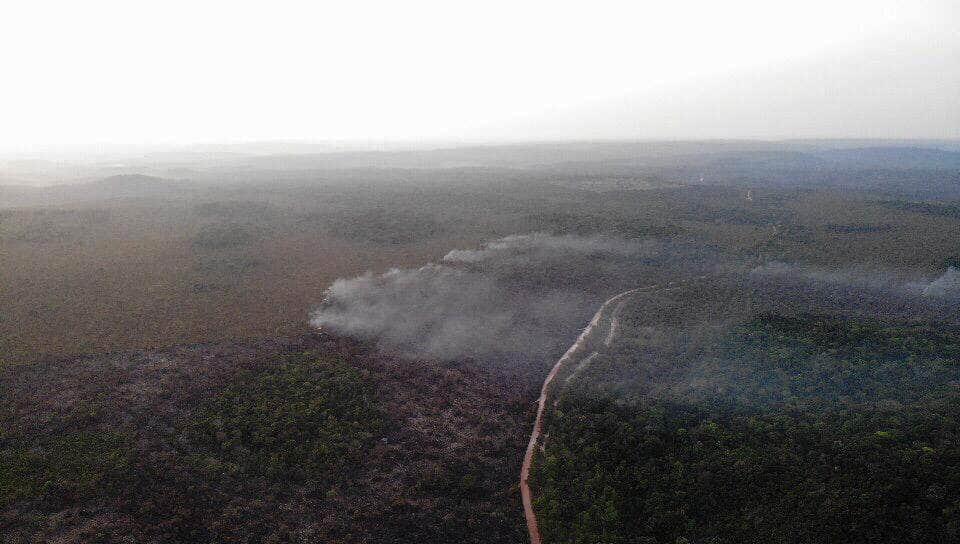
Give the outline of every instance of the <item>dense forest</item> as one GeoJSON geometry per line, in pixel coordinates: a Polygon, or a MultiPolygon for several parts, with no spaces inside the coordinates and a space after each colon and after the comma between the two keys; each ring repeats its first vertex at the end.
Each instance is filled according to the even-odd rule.
{"type": "Polygon", "coordinates": [[[44,365],[6,365],[0,368],[0,394],[4,399],[0,419],[0,540],[14,544],[41,542],[404,542],[413,535],[425,541],[516,542],[522,533],[515,477],[524,438],[524,391],[503,387],[506,377],[480,373],[461,364],[402,363],[354,342],[314,336],[244,344],[208,344],[131,354],[92,357],[44,365]]]}
{"type": "Polygon", "coordinates": [[[955,367],[956,331],[933,314],[904,320],[912,301],[883,297],[858,317],[839,312],[875,282],[943,291],[960,265],[956,146],[927,141],[937,151],[867,142],[676,142],[586,143],[268,156],[253,154],[125,157],[123,161],[0,163],[0,241],[0,542],[465,542],[514,544],[526,538],[518,477],[544,377],[605,299],[630,288],[674,285],[653,310],[627,305],[614,342],[576,372],[563,372],[546,412],[545,447],[532,481],[546,541],[822,541],[876,535],[875,540],[946,539],[956,532],[955,367]],[[805,314],[794,312],[812,297],[802,276],[867,278],[805,314]],[[757,271],[769,293],[763,305],[724,285],[757,271]]]}
{"type": "Polygon", "coordinates": [[[643,339],[650,349],[632,350],[641,329],[629,330],[583,374],[560,393],[559,402],[548,418],[546,449],[536,468],[537,506],[545,541],[586,543],[669,542],[949,542],[960,538],[960,327],[936,323],[894,322],[847,316],[804,314],[790,316],[759,314],[739,322],[696,330],[687,327],[663,329],[656,343],[643,339]]]}
{"type": "MultiPolygon", "coordinates": [[[[97,503],[117,499],[127,508],[122,517],[151,525],[153,531],[175,541],[207,541],[219,538],[236,539],[241,533],[262,538],[284,534],[284,522],[265,507],[292,482],[312,481],[313,485],[332,486],[383,424],[357,370],[336,357],[304,353],[279,358],[268,367],[246,371],[230,379],[221,391],[197,403],[196,410],[187,410],[164,431],[106,425],[104,410],[115,409],[106,398],[93,398],[77,404],[57,421],[37,421],[21,413],[17,419],[6,418],[0,438],[0,504],[34,512],[26,519],[71,503],[97,503]]],[[[84,537],[92,540],[115,538],[123,528],[92,523],[84,537]]]]}

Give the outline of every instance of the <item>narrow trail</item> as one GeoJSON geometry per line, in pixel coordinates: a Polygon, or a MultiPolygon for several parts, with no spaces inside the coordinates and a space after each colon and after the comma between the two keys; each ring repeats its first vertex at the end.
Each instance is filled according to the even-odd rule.
{"type": "MultiPolygon", "coordinates": [[[[651,293],[675,291],[691,283],[706,279],[708,275],[701,275],[686,281],[672,281],[662,286],[655,284],[629,290],[608,299],[600,308],[575,342],[556,363],[547,376],[542,386],[534,426],[524,458],[520,476],[520,484],[524,513],[531,544],[542,544],[537,521],[532,502],[532,495],[528,481],[532,461],[541,435],[543,415],[550,386],[556,376],[563,366],[575,358],[588,342],[594,332],[600,328],[605,318],[609,318],[610,328],[602,344],[608,347],[612,344],[619,326],[619,320],[626,297],[639,292],[651,293]]],[[[595,350],[585,359],[581,358],[581,363],[574,372],[578,372],[599,353],[595,350]]]]}
{"type": "Polygon", "coordinates": [[[619,320],[625,300],[621,300],[612,313],[609,332],[604,341],[604,346],[609,347],[612,343],[619,326],[619,320]]]}
{"type": "MultiPolygon", "coordinates": [[[[604,340],[603,346],[608,347],[612,344],[619,326],[619,319],[627,299],[626,295],[618,300],[610,313],[609,331],[604,340]]],[[[589,355],[581,359],[567,377],[564,383],[569,383],[591,364],[594,359],[599,355],[599,351],[594,351],[589,355]]],[[[621,294],[628,295],[642,290],[640,289],[635,289],[629,292],[621,294]]],[[[598,329],[595,329],[590,332],[592,333],[598,329]]],[[[556,399],[553,404],[556,404],[556,399]]]]}
{"type": "MultiPolygon", "coordinates": [[[[533,458],[542,430],[542,420],[550,385],[563,366],[576,357],[590,339],[594,331],[598,329],[603,322],[605,317],[610,317],[611,330],[607,337],[606,346],[611,342],[617,324],[615,319],[619,316],[620,303],[624,298],[642,289],[638,288],[623,292],[607,300],[600,308],[575,342],[555,364],[546,378],[542,386],[534,426],[523,461],[520,477],[520,483],[523,507],[531,544],[541,544],[541,539],[535,514],[532,503],[532,496],[528,482],[529,473],[533,458]],[[615,309],[611,313],[610,308],[616,305],[615,309]]],[[[652,290],[658,286],[654,285],[647,288],[652,290]]]]}

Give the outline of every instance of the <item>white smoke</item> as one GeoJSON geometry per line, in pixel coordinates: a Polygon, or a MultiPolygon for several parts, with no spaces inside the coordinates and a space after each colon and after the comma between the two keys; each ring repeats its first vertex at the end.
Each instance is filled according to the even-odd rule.
{"type": "Polygon", "coordinates": [[[902,273],[860,269],[833,270],[801,265],[774,262],[752,269],[749,283],[774,305],[787,312],[791,308],[815,308],[821,311],[845,313],[852,312],[867,315],[881,315],[910,319],[960,320],[960,273],[951,266],[939,277],[933,279],[910,277],[902,273]]]}
{"type": "Polygon", "coordinates": [[[394,348],[417,351],[429,356],[445,358],[459,355],[462,345],[488,344],[487,335],[502,335],[516,317],[504,304],[493,281],[481,274],[439,265],[428,265],[420,268],[407,270],[394,269],[380,275],[366,274],[357,278],[336,280],[329,289],[323,306],[314,313],[311,324],[362,338],[376,338],[394,348]]]}
{"type": "Polygon", "coordinates": [[[765,310],[791,312],[804,308],[830,312],[955,319],[960,302],[960,273],[953,268],[934,280],[911,278],[896,273],[849,269],[838,270],[774,262],[751,270],[701,248],[675,246],[655,240],[626,239],[609,236],[560,236],[538,233],[503,237],[474,250],[452,250],[440,262],[415,269],[394,269],[382,274],[367,274],[349,279],[338,279],[328,290],[323,303],[311,316],[311,325],[340,334],[375,340],[384,347],[409,356],[448,359],[471,357],[516,357],[541,360],[566,345],[603,300],[620,291],[654,282],[650,274],[659,274],[673,280],[717,273],[744,278],[746,288],[760,297],[765,310]]]}
{"type": "Polygon", "coordinates": [[[446,262],[460,262],[471,263],[486,260],[498,254],[511,253],[528,255],[532,252],[543,253],[552,252],[561,253],[566,252],[606,254],[628,257],[655,253],[659,244],[654,240],[628,240],[605,235],[584,236],[566,235],[558,236],[545,233],[534,233],[521,235],[511,235],[489,243],[479,250],[452,250],[442,259],[446,262]]]}
{"type": "Polygon", "coordinates": [[[768,278],[801,279],[824,284],[837,284],[897,292],[907,295],[935,298],[960,298],[960,271],[951,266],[940,276],[934,279],[922,279],[906,280],[902,275],[887,271],[876,271],[849,269],[835,270],[776,262],[771,262],[751,269],[751,276],[756,279],[768,278]]]}
{"type": "Polygon", "coordinates": [[[323,304],[312,314],[311,325],[351,336],[376,339],[384,347],[413,356],[445,359],[499,355],[542,356],[566,342],[579,325],[606,296],[644,280],[637,275],[639,264],[666,256],[667,252],[654,240],[630,240],[608,236],[558,236],[538,233],[508,236],[488,243],[478,250],[451,250],[440,264],[431,264],[417,269],[393,270],[380,275],[368,274],[350,279],[338,279],[328,290],[323,304]]]}
{"type": "Polygon", "coordinates": [[[945,273],[938,278],[928,282],[917,282],[909,284],[909,288],[916,290],[926,297],[951,298],[960,299],[960,271],[951,266],[945,273]]]}

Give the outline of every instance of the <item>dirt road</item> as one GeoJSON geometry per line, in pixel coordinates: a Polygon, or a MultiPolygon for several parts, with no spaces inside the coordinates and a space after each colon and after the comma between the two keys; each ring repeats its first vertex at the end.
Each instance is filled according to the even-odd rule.
{"type": "MultiPolygon", "coordinates": [[[[542,420],[550,385],[562,367],[574,360],[582,358],[582,353],[595,332],[603,328],[605,322],[610,322],[610,331],[604,344],[609,345],[615,332],[616,324],[615,320],[619,313],[620,303],[627,297],[641,289],[631,289],[615,296],[606,301],[600,308],[575,342],[555,364],[546,378],[541,389],[534,426],[523,461],[520,478],[520,483],[523,507],[531,544],[542,544],[537,522],[532,503],[532,496],[528,483],[529,472],[542,429],[542,420]]],[[[654,289],[655,285],[648,288],[654,289]]]]}
{"type": "Polygon", "coordinates": [[[708,275],[701,275],[685,281],[672,281],[664,285],[654,284],[629,290],[612,297],[603,304],[580,335],[577,340],[556,363],[546,378],[541,389],[535,422],[524,458],[520,478],[520,483],[523,507],[531,544],[542,544],[535,513],[532,504],[532,496],[528,481],[529,473],[533,457],[541,435],[543,415],[550,387],[554,379],[564,366],[575,360],[579,360],[580,364],[569,377],[567,381],[586,367],[598,352],[591,349],[589,355],[584,355],[593,335],[601,331],[609,323],[609,329],[601,345],[610,347],[618,331],[620,315],[627,297],[640,292],[651,293],[659,293],[679,290],[693,282],[705,279],[708,275]]]}

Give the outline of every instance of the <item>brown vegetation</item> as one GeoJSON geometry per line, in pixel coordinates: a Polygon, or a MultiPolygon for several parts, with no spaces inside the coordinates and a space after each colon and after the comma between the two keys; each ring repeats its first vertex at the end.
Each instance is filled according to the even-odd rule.
{"type": "Polygon", "coordinates": [[[13,361],[109,350],[159,347],[176,343],[251,338],[303,332],[308,314],[333,279],[434,261],[454,247],[474,247],[482,240],[518,232],[613,232],[628,236],[654,235],[698,242],[743,258],[937,271],[948,259],[960,257],[960,247],[953,233],[960,229],[960,218],[827,191],[755,190],[752,202],[738,189],[704,188],[595,192],[550,187],[513,185],[481,191],[471,188],[422,194],[413,186],[372,195],[360,190],[329,191],[323,187],[249,190],[230,199],[231,192],[200,195],[198,203],[158,199],[66,204],[56,208],[15,208],[2,211],[0,226],[0,357],[13,361]],[[396,217],[386,219],[384,209],[395,209],[396,217]]]}
{"type": "MultiPolygon", "coordinates": [[[[411,541],[517,542],[523,533],[516,474],[523,453],[526,425],[535,391],[531,379],[500,366],[481,368],[469,362],[440,363],[400,361],[364,345],[324,335],[311,335],[247,343],[205,344],[58,361],[40,365],[9,365],[0,371],[0,392],[7,401],[4,406],[0,458],[14,459],[28,451],[63,462],[71,455],[75,460],[65,472],[45,471],[52,482],[36,488],[27,472],[0,472],[0,491],[4,491],[0,531],[4,542],[60,541],[219,542],[286,541],[363,542],[411,541]],[[295,422],[303,410],[278,415],[293,427],[271,422],[270,442],[247,442],[230,434],[237,416],[246,427],[271,414],[264,409],[294,410],[293,399],[274,405],[262,400],[230,416],[213,416],[235,386],[256,397],[249,380],[282,372],[284,361],[317,358],[339,357],[358,372],[372,404],[352,417],[380,419],[371,435],[335,455],[331,463],[306,472],[303,455],[273,440],[290,432],[299,434],[296,444],[310,443],[310,429],[295,422]],[[278,460],[245,465],[247,458],[278,460]],[[240,446],[222,446],[231,440],[241,440],[240,446]]],[[[331,408],[341,409],[351,396],[331,408]]]]}

